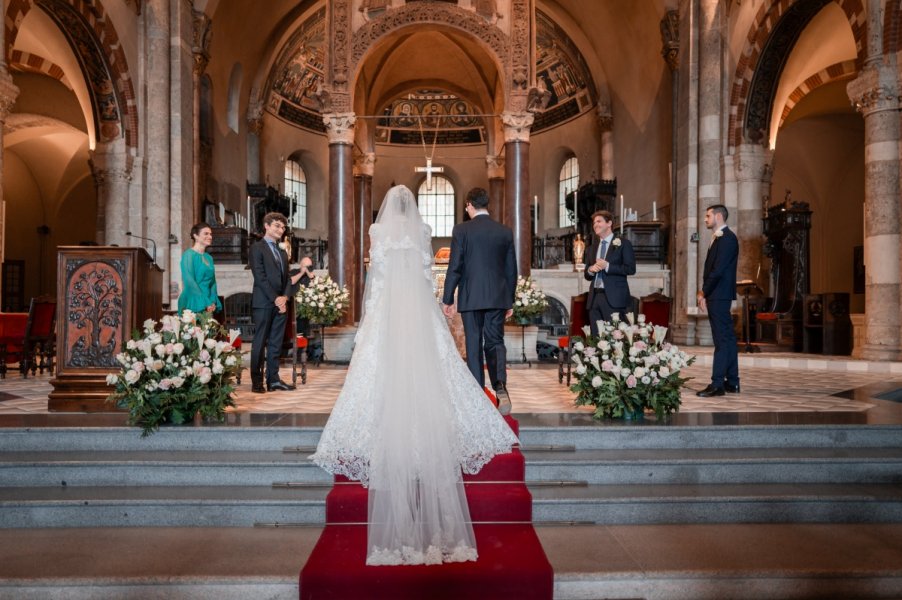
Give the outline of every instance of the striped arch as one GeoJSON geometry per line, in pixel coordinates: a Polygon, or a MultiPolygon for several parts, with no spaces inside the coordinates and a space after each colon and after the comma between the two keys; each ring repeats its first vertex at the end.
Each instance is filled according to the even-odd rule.
{"type": "MultiPolygon", "coordinates": [[[[132,80],[123,49],[111,20],[108,19],[101,0],[55,0],[71,7],[86,22],[103,54],[109,69],[109,76],[117,88],[120,101],[119,129],[124,132],[127,147],[137,148],[138,138],[138,121],[136,96],[132,80]]],[[[12,54],[11,50],[14,45],[22,21],[29,11],[33,9],[39,0],[7,0],[4,23],[6,46],[3,50],[9,62],[12,54]]]]}
{"type": "Polygon", "coordinates": [[[890,54],[902,52],[902,0],[889,0],[886,7],[883,38],[884,44],[884,54],[890,54]]]}
{"type": "MultiPolygon", "coordinates": [[[[730,95],[730,107],[728,133],[730,146],[735,147],[743,143],[746,113],[754,75],[759,66],[765,47],[780,20],[790,7],[801,0],[771,0],[762,5],[756,16],[747,36],[748,42],[738,62],[730,95]]],[[[832,0],[842,8],[850,24],[856,45],[857,55],[856,64],[862,64],[865,54],[866,16],[862,0],[832,0]]]]}
{"type": "Polygon", "coordinates": [[[856,74],[857,70],[856,61],[849,60],[834,64],[809,77],[791,93],[781,114],[780,121],[780,127],[781,127],[793,108],[807,95],[819,87],[833,81],[852,78],[856,74]]]}
{"type": "Polygon", "coordinates": [[[16,50],[12,50],[10,54],[9,65],[11,69],[23,72],[28,72],[46,75],[59,81],[71,90],[72,86],[61,67],[50,61],[38,55],[26,52],[16,50]]]}

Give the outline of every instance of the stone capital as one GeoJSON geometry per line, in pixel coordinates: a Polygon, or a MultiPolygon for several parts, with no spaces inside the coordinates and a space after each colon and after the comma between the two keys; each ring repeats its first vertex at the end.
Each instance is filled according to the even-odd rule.
{"type": "Polygon", "coordinates": [[[740,182],[754,182],[752,181],[764,182],[768,181],[772,172],[771,166],[773,158],[773,151],[761,145],[755,144],[742,144],[738,148],[734,158],[734,167],[736,180],[740,182]]]}
{"type": "Polygon", "coordinates": [[[534,114],[527,112],[514,112],[506,111],[501,114],[502,123],[504,127],[504,132],[505,142],[529,142],[530,129],[534,121],[534,114]]]}
{"type": "MultiPolygon", "coordinates": [[[[262,132],[263,128],[263,103],[258,100],[251,100],[248,107],[246,119],[247,121],[249,133],[259,136],[262,132]]],[[[252,98],[254,96],[252,92],[252,98]]]]}
{"type": "Polygon", "coordinates": [[[671,71],[677,71],[679,64],[679,12],[676,10],[671,10],[666,13],[660,24],[660,28],[662,40],[662,55],[671,71]]]}
{"type": "Polygon", "coordinates": [[[89,166],[98,188],[108,183],[126,183],[131,181],[134,160],[128,153],[119,149],[107,148],[99,144],[96,149],[89,152],[89,166]]]}
{"type": "Polygon", "coordinates": [[[19,88],[13,83],[12,78],[6,70],[4,63],[0,69],[0,124],[4,123],[14,104],[19,93],[19,88]]]}
{"type": "Polygon", "coordinates": [[[505,162],[503,157],[494,155],[486,155],[487,175],[488,179],[503,179],[505,176],[505,162]]]}
{"type": "Polygon", "coordinates": [[[354,143],[356,115],[352,112],[344,113],[328,113],[323,115],[323,121],[326,127],[328,140],[329,144],[346,144],[350,145],[354,143]]]}
{"type": "Polygon", "coordinates": [[[374,152],[370,152],[366,153],[358,154],[354,156],[353,176],[364,176],[373,177],[376,159],[376,156],[374,152]]]}
{"type": "Polygon", "coordinates": [[[866,117],[871,114],[889,110],[899,110],[900,104],[899,81],[895,70],[884,64],[866,66],[856,78],[847,85],[847,94],[858,112],[866,117]]]}
{"type": "Polygon", "coordinates": [[[610,106],[600,102],[596,109],[596,116],[598,125],[601,132],[608,132],[612,131],[613,123],[613,117],[610,106]]]}
{"type": "Polygon", "coordinates": [[[207,15],[200,11],[192,10],[193,24],[193,32],[192,53],[194,61],[194,74],[200,76],[205,70],[210,58],[209,49],[212,35],[211,20],[207,15]]]}

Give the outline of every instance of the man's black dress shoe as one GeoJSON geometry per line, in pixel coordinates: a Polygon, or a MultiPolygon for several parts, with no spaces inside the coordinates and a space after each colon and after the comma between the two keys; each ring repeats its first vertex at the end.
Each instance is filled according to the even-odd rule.
{"type": "Polygon", "coordinates": [[[720,387],[715,387],[711,385],[702,390],[697,392],[696,396],[703,397],[707,397],[724,396],[725,392],[724,388],[720,387]]]}
{"type": "Polygon", "coordinates": [[[252,385],[251,391],[254,393],[261,394],[267,392],[262,384],[254,384],[256,385],[252,385]]]}
{"type": "Polygon", "coordinates": [[[504,416],[509,415],[512,407],[510,398],[505,383],[499,382],[494,386],[495,395],[498,401],[498,409],[500,414],[504,416]]]}
{"type": "Polygon", "coordinates": [[[740,393],[740,385],[737,383],[735,386],[725,382],[724,386],[724,390],[729,393],[740,393]]]}
{"type": "Polygon", "coordinates": [[[276,381],[278,382],[272,383],[267,386],[269,391],[291,391],[296,389],[296,387],[292,385],[286,383],[282,381],[276,381]]]}

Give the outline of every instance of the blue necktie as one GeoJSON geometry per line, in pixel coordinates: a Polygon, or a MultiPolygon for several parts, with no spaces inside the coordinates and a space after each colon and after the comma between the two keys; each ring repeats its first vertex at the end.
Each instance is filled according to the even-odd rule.
{"type": "Polygon", "coordinates": [[[274,255],[278,265],[281,269],[282,263],[280,254],[274,243],[267,242],[270,248],[274,255]]]}
{"type": "MultiPolygon", "coordinates": [[[[603,288],[604,286],[601,270],[600,272],[596,273],[595,284],[594,284],[596,288],[603,288]]],[[[605,259],[606,254],[607,241],[605,238],[601,243],[601,247],[598,259],[599,258],[605,259]]]]}

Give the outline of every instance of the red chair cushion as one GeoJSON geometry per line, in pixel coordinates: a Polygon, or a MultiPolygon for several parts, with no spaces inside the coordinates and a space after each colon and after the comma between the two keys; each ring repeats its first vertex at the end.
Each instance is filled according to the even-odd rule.
{"type": "Polygon", "coordinates": [[[296,347],[299,349],[308,348],[308,340],[305,336],[301,335],[296,335],[296,347]]]}
{"type": "Polygon", "coordinates": [[[569,336],[563,336],[558,339],[558,344],[559,348],[565,348],[569,347],[569,336]]]}
{"type": "Polygon", "coordinates": [[[760,312],[756,314],[756,319],[760,321],[763,320],[770,321],[774,321],[778,319],[778,313],[768,312],[760,312]]]}

